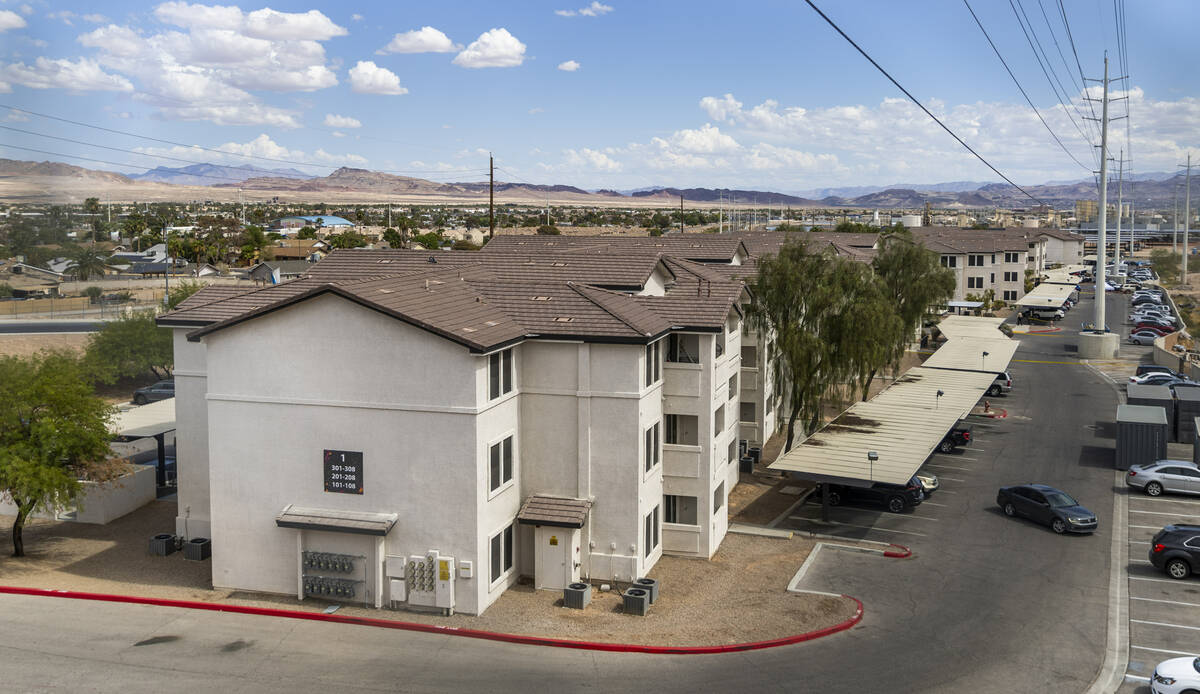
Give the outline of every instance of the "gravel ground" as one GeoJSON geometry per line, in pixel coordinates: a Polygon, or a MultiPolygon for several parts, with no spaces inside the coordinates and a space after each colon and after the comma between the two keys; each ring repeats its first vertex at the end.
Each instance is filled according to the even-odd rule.
{"type": "Polygon", "coordinates": [[[86,333],[63,333],[59,334],[0,334],[0,355],[10,356],[29,356],[46,349],[64,349],[82,353],[90,334],[86,333]]]}
{"type": "MultiPolygon", "coordinates": [[[[483,615],[444,617],[409,611],[395,611],[343,606],[338,613],[559,638],[660,645],[712,645],[771,639],[823,628],[840,622],[853,615],[856,605],[848,598],[786,593],[786,585],[812,549],[808,539],[781,539],[729,534],[712,561],[664,556],[649,575],[661,581],[661,596],[646,618],[622,614],[619,594],[594,590],[592,605],[583,611],[561,608],[561,594],[515,585],[483,615]]],[[[178,553],[163,558],[148,555],[147,544],[151,534],[173,528],[175,502],[161,499],[105,527],[36,520],[24,531],[27,558],[12,559],[9,532],[12,518],[0,516],[0,585],[112,593],[319,611],[330,604],[312,599],[301,602],[289,597],[211,589],[209,562],[188,562],[178,553]]]]}

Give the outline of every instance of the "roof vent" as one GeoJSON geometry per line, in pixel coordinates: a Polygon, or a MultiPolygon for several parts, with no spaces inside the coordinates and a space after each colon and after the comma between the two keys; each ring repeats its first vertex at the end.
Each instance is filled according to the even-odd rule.
{"type": "Polygon", "coordinates": [[[553,265],[551,266],[558,267],[564,267],[568,264],[564,262],[555,262],[551,264],[553,265]]]}
{"type": "Polygon", "coordinates": [[[551,300],[551,297],[547,296],[535,296],[530,298],[533,301],[547,301],[551,300]]]}
{"type": "Polygon", "coordinates": [[[437,259],[435,257],[431,256],[427,259],[428,264],[429,263],[434,264],[438,263],[437,259]]]}
{"type": "Polygon", "coordinates": [[[574,317],[563,317],[562,316],[554,318],[554,322],[567,323],[574,321],[574,317]]]}
{"type": "Polygon", "coordinates": [[[485,326],[492,327],[497,326],[499,322],[490,320],[485,322],[485,326]]]}
{"type": "Polygon", "coordinates": [[[381,260],[377,260],[377,263],[385,264],[393,262],[393,260],[391,259],[379,259],[381,260]]]}
{"type": "Polygon", "coordinates": [[[463,329],[462,327],[463,332],[470,333],[476,332],[477,330],[476,328],[468,327],[464,327],[463,329]]]}

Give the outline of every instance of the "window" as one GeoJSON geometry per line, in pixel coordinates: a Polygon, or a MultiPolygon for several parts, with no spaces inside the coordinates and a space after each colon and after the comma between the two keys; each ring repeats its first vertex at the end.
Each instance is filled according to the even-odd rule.
{"type": "Polygon", "coordinates": [[[513,549],[514,545],[513,538],[514,529],[511,524],[490,539],[490,579],[493,584],[513,569],[513,549]]]}
{"type": "Polygon", "coordinates": [[[742,402],[740,405],[739,421],[745,423],[753,423],[757,421],[755,414],[755,402],[742,402]]]}
{"type": "Polygon", "coordinates": [[[738,374],[734,373],[730,378],[728,382],[728,386],[727,390],[728,394],[728,399],[733,399],[737,397],[738,393],[738,374]]]}
{"type": "Polygon", "coordinates": [[[982,276],[974,276],[972,277],[968,277],[968,289],[983,289],[983,280],[982,276]]]}
{"type": "Polygon", "coordinates": [[[730,441],[728,449],[728,462],[731,463],[735,462],[737,460],[738,442],[736,438],[730,441]]]}
{"type": "Polygon", "coordinates": [[[722,357],[725,351],[725,339],[724,335],[718,334],[714,336],[716,358],[720,359],[722,357]]]}
{"type": "Polygon", "coordinates": [[[659,544],[659,538],[660,528],[659,524],[660,516],[660,507],[656,506],[645,518],[645,549],[644,556],[649,557],[653,551],[659,544]]]}
{"type": "Polygon", "coordinates": [[[657,422],[644,432],[645,445],[644,462],[644,470],[649,471],[660,462],[660,431],[661,423],[657,422]]]}
{"type": "Polygon", "coordinates": [[[1018,273],[1014,272],[1004,272],[1004,282],[1013,282],[1018,280],[1018,273]]]}
{"type": "Polygon", "coordinates": [[[968,266],[975,267],[982,267],[984,264],[984,257],[981,253],[977,255],[973,254],[968,256],[968,266]]]}
{"type": "Polygon", "coordinates": [[[943,267],[952,268],[957,268],[957,256],[941,256],[941,263],[943,267]]]}
{"type": "Polygon", "coordinates": [[[664,416],[666,428],[664,442],[668,444],[679,445],[698,445],[698,418],[693,415],[681,415],[669,414],[664,416]]]}
{"type": "Polygon", "coordinates": [[[675,363],[699,363],[699,335],[673,334],[668,337],[667,361],[675,363]]]}
{"type": "Polygon", "coordinates": [[[721,405],[714,413],[714,436],[725,430],[725,406],[721,405]]]}
{"type": "Polygon", "coordinates": [[[1011,252],[1006,252],[1004,255],[1004,259],[1005,263],[1019,263],[1020,261],[1019,257],[1020,255],[1019,253],[1011,252]]]}
{"type": "Polygon", "coordinates": [[[1013,290],[1005,290],[1002,297],[1004,301],[1017,301],[1017,291],[1013,290]]]}
{"type": "Polygon", "coordinates": [[[744,368],[756,368],[758,364],[757,361],[757,348],[752,345],[750,346],[743,346],[741,349],[741,366],[744,368]]]}
{"type": "Polygon", "coordinates": [[[692,525],[697,525],[697,498],[689,496],[664,495],[663,499],[664,517],[664,522],[669,523],[692,525]]]}
{"type": "Polygon", "coordinates": [[[650,386],[658,382],[661,377],[661,353],[662,341],[660,340],[646,346],[646,358],[645,385],[650,386]]]}
{"type": "Polygon", "coordinates": [[[508,436],[503,441],[493,444],[489,451],[489,489],[494,492],[513,479],[513,436],[508,436]]]}
{"type": "Polygon", "coordinates": [[[995,273],[990,273],[990,283],[994,284],[995,282],[995,273]]]}
{"type": "Polygon", "coordinates": [[[994,254],[991,254],[991,263],[994,264],[996,263],[996,254],[992,253],[994,254]]]}
{"type": "Polygon", "coordinates": [[[714,490],[713,497],[713,504],[714,514],[722,508],[724,504],[724,481],[714,490]]]}
{"type": "Polygon", "coordinates": [[[489,355],[489,399],[495,399],[510,392],[512,388],[512,348],[489,355]]]}

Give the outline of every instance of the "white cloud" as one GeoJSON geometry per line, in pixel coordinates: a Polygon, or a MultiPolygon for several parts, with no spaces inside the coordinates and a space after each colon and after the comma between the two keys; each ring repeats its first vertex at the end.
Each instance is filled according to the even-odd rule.
{"type": "Polygon", "coordinates": [[[76,61],[68,59],[50,59],[39,56],[31,66],[22,62],[7,64],[0,68],[0,77],[5,81],[37,89],[61,88],[76,91],[133,91],[133,85],[125,78],[119,75],[105,73],[95,61],[83,58],[76,61]]]}
{"type": "Polygon", "coordinates": [[[285,13],[266,8],[248,13],[246,17],[246,32],[247,36],[277,40],[327,40],[331,38],[346,35],[348,31],[332,22],[326,15],[314,9],[304,13],[285,13]]]}
{"type": "Polygon", "coordinates": [[[594,17],[603,15],[613,11],[613,7],[601,3],[595,0],[587,6],[577,10],[567,9],[554,10],[556,15],[567,17],[578,16],[583,16],[594,17]]]}
{"type": "Polygon", "coordinates": [[[110,22],[109,18],[101,14],[96,14],[87,14],[83,15],[82,19],[87,22],[99,24],[110,22]]]}
{"type": "Polygon", "coordinates": [[[26,115],[17,111],[9,111],[7,115],[2,119],[7,122],[27,122],[31,119],[26,115]]]}
{"type": "Polygon", "coordinates": [[[334,137],[341,138],[347,136],[343,133],[338,131],[332,131],[331,134],[334,137]]]}
{"type": "Polygon", "coordinates": [[[77,16],[74,12],[67,10],[59,10],[61,11],[50,12],[46,14],[47,18],[61,21],[69,26],[73,26],[73,21],[77,16]]]}
{"type": "Polygon", "coordinates": [[[464,50],[457,55],[452,62],[457,65],[468,68],[507,67],[518,66],[523,63],[526,46],[504,28],[494,28],[482,34],[464,50]]]}
{"type": "Polygon", "coordinates": [[[324,125],[337,128],[357,128],[361,127],[361,121],[351,117],[333,114],[326,114],[324,121],[324,125]]]}
{"type": "Polygon", "coordinates": [[[26,3],[19,6],[19,11],[24,15],[29,16],[33,14],[34,10],[31,5],[26,3]]]}
{"type": "Polygon", "coordinates": [[[302,150],[289,148],[274,141],[271,137],[264,133],[246,142],[228,142],[209,149],[202,149],[198,146],[185,147],[181,146],[165,147],[139,147],[134,150],[145,154],[196,159],[214,163],[246,165],[246,157],[259,157],[273,159],[320,162],[331,165],[342,165],[346,164],[365,165],[368,161],[365,157],[355,154],[332,154],[319,149],[309,154],[302,150]]]}
{"type": "Polygon", "coordinates": [[[711,154],[732,152],[738,150],[740,146],[733,137],[720,132],[719,128],[706,124],[699,129],[684,129],[677,131],[667,140],[660,138],[653,138],[652,142],[661,143],[674,150],[692,154],[711,154]]]}
{"type": "Polygon", "coordinates": [[[425,26],[420,29],[395,34],[390,42],[377,53],[399,53],[403,54],[420,53],[447,53],[462,50],[461,46],[456,44],[443,32],[430,26],[425,26]]]}
{"type": "Polygon", "coordinates": [[[351,15],[351,20],[356,22],[361,21],[364,19],[363,15],[356,13],[351,15]]]}
{"type": "Polygon", "coordinates": [[[257,103],[244,103],[182,106],[164,105],[160,103],[159,117],[167,120],[206,121],[219,125],[263,125],[288,129],[301,127],[294,112],[257,103]]]}
{"type": "Polygon", "coordinates": [[[400,85],[399,77],[389,70],[378,66],[372,61],[359,61],[355,67],[349,70],[351,87],[354,92],[387,95],[402,95],[409,91],[400,85]]]}
{"type": "Polygon", "coordinates": [[[162,22],[190,29],[194,28],[241,29],[244,22],[244,15],[241,9],[235,6],[210,6],[177,1],[169,1],[156,6],[153,13],[162,22]]]}
{"type": "Polygon", "coordinates": [[[622,169],[622,164],[611,158],[607,153],[587,148],[583,148],[578,150],[572,149],[565,150],[564,154],[569,165],[577,167],[583,167],[605,172],[616,172],[622,169]]]}
{"type": "Polygon", "coordinates": [[[558,64],[557,69],[562,71],[573,72],[578,70],[581,66],[577,61],[573,60],[569,60],[558,64]]]}
{"type": "Polygon", "coordinates": [[[23,28],[27,26],[26,20],[17,13],[10,10],[0,10],[0,32],[15,29],[23,28]]]}
{"type": "Polygon", "coordinates": [[[531,115],[539,114],[544,112],[544,108],[540,107],[533,107],[527,112],[531,115]]]}

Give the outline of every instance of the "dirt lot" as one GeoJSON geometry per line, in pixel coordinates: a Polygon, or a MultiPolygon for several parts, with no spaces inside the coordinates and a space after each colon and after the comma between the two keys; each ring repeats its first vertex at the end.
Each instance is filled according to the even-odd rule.
{"type": "MultiPolygon", "coordinates": [[[[847,598],[786,593],[787,584],[813,546],[810,540],[768,538],[729,534],[712,561],[665,556],[650,574],[663,585],[660,598],[646,618],[622,614],[619,594],[594,591],[592,605],[584,612],[561,608],[561,594],[520,585],[513,587],[481,617],[457,616],[447,618],[412,612],[342,607],[338,613],[561,638],[662,645],[710,645],[762,640],[796,634],[836,624],[852,616],[857,605],[847,598]]],[[[301,602],[290,597],[212,590],[210,583],[210,562],[188,562],[179,553],[166,557],[150,556],[147,547],[150,535],[173,529],[176,504],[168,500],[157,501],[105,527],[36,520],[25,532],[27,558],[11,559],[10,517],[0,517],[0,584],[242,604],[320,611],[330,604],[311,599],[301,602]]]]}
{"type": "Polygon", "coordinates": [[[82,353],[89,337],[89,333],[60,333],[58,334],[0,334],[0,355],[29,356],[43,350],[50,349],[64,349],[76,352],[82,353]]]}

